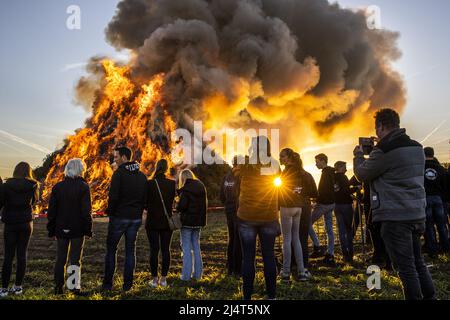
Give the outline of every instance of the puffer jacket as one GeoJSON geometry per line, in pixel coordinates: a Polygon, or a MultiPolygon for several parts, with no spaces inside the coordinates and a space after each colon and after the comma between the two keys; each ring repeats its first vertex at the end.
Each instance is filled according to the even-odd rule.
{"type": "Polygon", "coordinates": [[[187,179],[184,186],[179,190],[180,198],[177,208],[181,215],[180,217],[183,227],[202,227],[206,226],[207,222],[207,207],[208,205],[206,188],[200,180],[187,179]]]}
{"type": "Polygon", "coordinates": [[[371,206],[373,214],[373,222],[392,221],[417,221],[425,219],[426,197],[424,185],[424,178],[425,158],[422,146],[407,135],[405,129],[396,129],[387,136],[379,141],[367,160],[365,160],[362,152],[356,152],[354,160],[354,171],[356,176],[359,180],[370,184],[370,194],[371,206]]]}
{"type": "Polygon", "coordinates": [[[13,178],[8,180],[0,187],[0,207],[3,206],[2,217],[2,221],[6,224],[16,224],[27,223],[33,220],[32,208],[38,199],[38,187],[39,185],[36,181],[28,179],[19,179],[13,178]]]}

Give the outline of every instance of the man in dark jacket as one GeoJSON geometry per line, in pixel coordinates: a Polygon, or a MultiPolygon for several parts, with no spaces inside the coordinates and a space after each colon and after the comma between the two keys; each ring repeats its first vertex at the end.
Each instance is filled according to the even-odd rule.
{"type": "Polygon", "coordinates": [[[351,195],[356,191],[355,189],[350,187],[350,183],[348,178],[345,174],[347,170],[346,167],[346,163],[342,161],[339,161],[335,163],[334,167],[336,171],[335,178],[335,214],[338,226],[339,237],[344,261],[349,263],[353,262],[353,232],[352,228],[353,216],[353,199],[351,195]]]}
{"type": "Polygon", "coordinates": [[[334,182],[335,169],[329,166],[328,165],[328,157],[324,154],[320,154],[315,157],[317,168],[322,170],[321,178],[319,183],[317,203],[312,212],[311,219],[311,223],[309,233],[314,245],[314,251],[311,257],[317,257],[321,255],[320,242],[313,228],[313,224],[323,216],[325,221],[325,225],[327,236],[327,251],[323,262],[331,266],[335,266],[334,255],[334,242],[333,221],[332,214],[335,207],[334,182]]]}
{"type": "Polygon", "coordinates": [[[425,159],[422,147],[418,142],[411,140],[404,129],[400,129],[400,121],[398,113],[391,109],[382,109],[376,113],[375,118],[376,133],[379,140],[377,144],[366,161],[362,146],[357,146],[354,151],[354,171],[356,176],[360,181],[369,182],[371,187],[371,205],[374,222],[381,222],[381,234],[394,267],[398,272],[403,285],[406,300],[435,299],[435,288],[430,274],[421,253],[421,237],[425,230],[425,218],[426,198],[424,184],[424,175],[425,159]]]}
{"type": "Polygon", "coordinates": [[[426,158],[425,167],[425,187],[427,204],[426,213],[426,229],[425,236],[428,252],[431,256],[435,256],[439,252],[438,243],[436,237],[435,224],[439,235],[440,250],[446,253],[450,252],[447,225],[447,216],[444,210],[444,205],[443,201],[446,190],[446,172],[445,170],[434,156],[434,148],[428,147],[423,149],[426,158]]]}
{"type": "Polygon", "coordinates": [[[107,240],[107,251],[105,261],[105,272],[103,282],[103,289],[108,291],[112,289],[115,270],[117,247],[123,235],[125,235],[125,265],[123,290],[128,291],[132,288],[134,272],[136,262],[135,253],[135,244],[138,232],[142,222],[142,215],[146,204],[147,192],[147,178],[140,170],[140,166],[136,161],[131,161],[132,157],[132,151],[125,147],[119,147],[114,150],[114,160],[118,167],[112,177],[109,193],[108,207],[106,212],[109,216],[109,222],[107,240]]]}
{"type": "MultiPolygon", "coordinates": [[[[240,276],[241,273],[242,257],[241,247],[237,222],[238,194],[238,189],[239,181],[233,174],[232,170],[223,178],[220,194],[221,202],[224,204],[227,221],[228,231],[227,265],[228,271],[228,275],[240,276]]],[[[233,168],[235,168],[239,159],[235,156],[232,163],[233,168]]]]}

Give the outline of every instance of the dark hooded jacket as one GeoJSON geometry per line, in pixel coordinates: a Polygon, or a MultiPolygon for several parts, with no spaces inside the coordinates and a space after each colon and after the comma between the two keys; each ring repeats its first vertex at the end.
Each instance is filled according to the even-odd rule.
{"type": "Polygon", "coordinates": [[[92,237],[91,195],[89,186],[83,178],[66,178],[54,186],[50,198],[48,212],[47,216],[48,220],[47,228],[49,237],[53,237],[69,239],[80,238],[84,236],[92,237]]]}
{"type": "Polygon", "coordinates": [[[302,182],[302,190],[301,194],[305,200],[306,201],[306,205],[310,205],[311,199],[316,199],[318,196],[318,191],[316,183],[312,175],[308,172],[304,170],[300,170],[300,178],[302,182]]]}
{"type": "Polygon", "coordinates": [[[335,195],[334,191],[335,177],[335,169],[329,166],[322,169],[322,172],[318,188],[318,194],[317,203],[327,205],[335,203],[335,195]]]}
{"type": "Polygon", "coordinates": [[[281,174],[282,185],[278,194],[280,207],[289,208],[304,207],[306,203],[304,198],[302,194],[304,184],[302,180],[302,176],[300,170],[290,165],[286,165],[285,170],[281,174]]]}
{"type": "Polygon", "coordinates": [[[198,180],[187,179],[184,186],[179,190],[180,198],[179,202],[177,206],[177,211],[181,212],[181,221],[183,227],[202,227],[206,226],[207,220],[207,194],[206,189],[202,182],[198,180]]]}
{"type": "Polygon", "coordinates": [[[336,204],[352,204],[353,202],[352,194],[356,192],[358,188],[350,185],[350,182],[347,176],[343,173],[336,173],[335,176],[335,200],[336,204]]]}
{"type": "Polygon", "coordinates": [[[146,228],[152,230],[170,230],[167,218],[165,214],[163,205],[155,182],[157,180],[168,215],[171,216],[174,201],[176,193],[176,188],[175,181],[167,178],[163,173],[157,175],[152,179],[148,181],[147,215],[146,228]]]}
{"type": "Polygon", "coordinates": [[[106,212],[109,216],[113,216],[118,218],[135,220],[142,219],[142,214],[147,202],[147,178],[140,170],[140,165],[136,162],[130,162],[120,165],[119,167],[114,173],[112,177],[109,193],[108,206],[106,212]]]}
{"type": "Polygon", "coordinates": [[[444,167],[435,159],[431,160],[425,160],[425,172],[424,176],[425,180],[425,190],[427,196],[439,196],[444,199],[447,187],[447,174],[444,167]]]}
{"type": "Polygon", "coordinates": [[[3,207],[2,220],[5,224],[20,224],[29,222],[33,220],[32,208],[38,199],[38,184],[36,181],[28,179],[19,179],[13,178],[8,180],[0,187],[0,208],[3,207]]]}
{"type": "Polygon", "coordinates": [[[224,178],[222,182],[220,193],[220,197],[221,201],[225,207],[225,213],[228,215],[236,215],[238,206],[239,186],[239,179],[230,171],[224,178]]]}

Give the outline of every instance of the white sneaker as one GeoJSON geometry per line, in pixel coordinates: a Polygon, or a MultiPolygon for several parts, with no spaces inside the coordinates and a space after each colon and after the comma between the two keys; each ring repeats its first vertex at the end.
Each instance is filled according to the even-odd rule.
{"type": "Polygon", "coordinates": [[[159,287],[158,286],[158,279],[153,279],[150,283],[150,287],[155,288],[159,287]]]}
{"type": "Polygon", "coordinates": [[[0,290],[0,298],[2,298],[7,297],[9,293],[8,289],[2,288],[0,290]]]}
{"type": "Polygon", "coordinates": [[[23,292],[23,287],[21,286],[15,286],[15,285],[8,291],[12,294],[17,295],[21,295],[23,292]]]}
{"type": "Polygon", "coordinates": [[[308,279],[312,278],[312,275],[308,269],[305,269],[304,273],[305,275],[308,279]]]}
{"type": "Polygon", "coordinates": [[[167,280],[161,280],[160,282],[160,286],[163,287],[167,287],[167,280]]]}

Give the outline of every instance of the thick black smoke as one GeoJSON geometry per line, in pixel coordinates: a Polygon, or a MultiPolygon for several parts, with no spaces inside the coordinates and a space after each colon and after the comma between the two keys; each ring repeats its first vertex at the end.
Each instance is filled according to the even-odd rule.
{"type": "Polygon", "coordinates": [[[235,123],[289,121],[293,127],[302,122],[309,122],[320,135],[330,133],[337,124],[350,120],[357,112],[370,112],[381,107],[390,107],[401,109],[405,103],[405,91],[401,78],[391,67],[391,63],[401,56],[396,44],[399,34],[385,30],[369,30],[364,14],[341,8],[324,0],[124,0],[119,3],[117,12],[105,31],[107,40],[118,49],[131,49],[135,54],[132,64],[134,80],[144,82],[154,75],[162,72],[166,73],[165,99],[176,119],[180,121],[185,113],[194,118],[206,118],[215,116],[211,107],[205,110],[204,101],[210,96],[221,95],[228,101],[228,106],[217,106],[218,109],[230,108],[223,112],[224,122],[235,123]]]}

